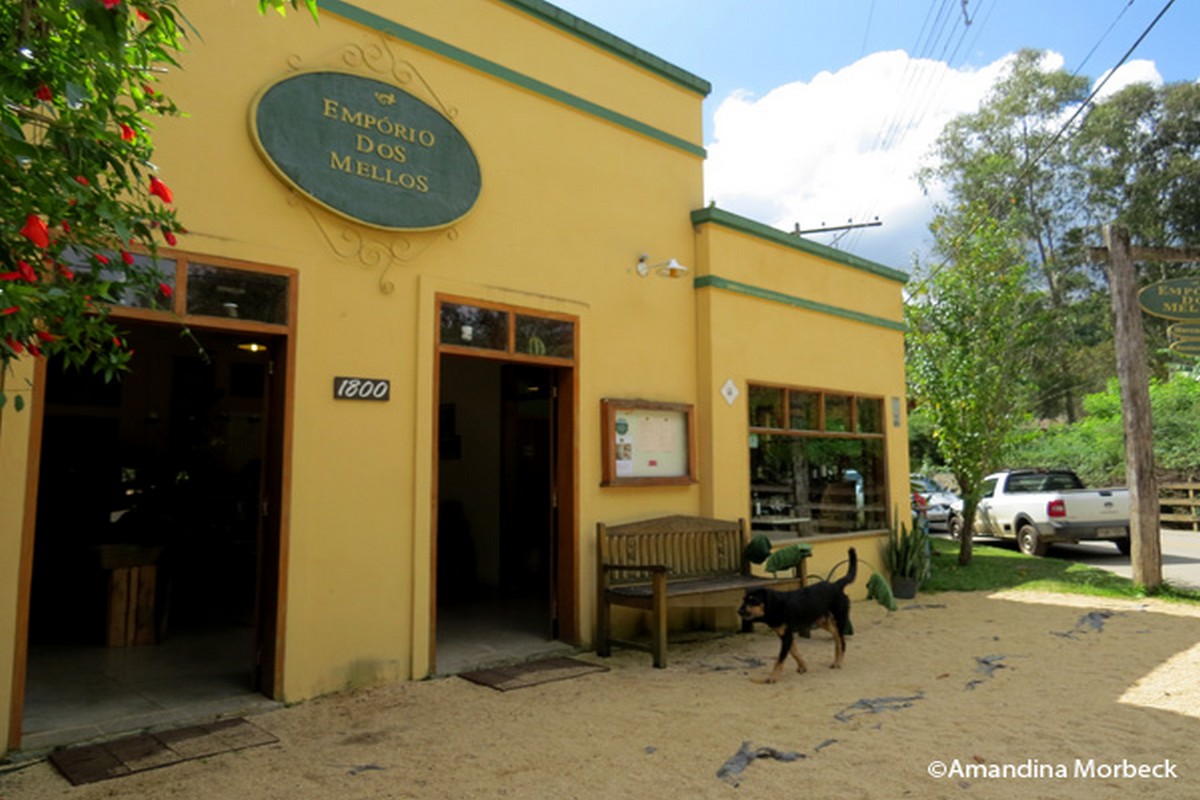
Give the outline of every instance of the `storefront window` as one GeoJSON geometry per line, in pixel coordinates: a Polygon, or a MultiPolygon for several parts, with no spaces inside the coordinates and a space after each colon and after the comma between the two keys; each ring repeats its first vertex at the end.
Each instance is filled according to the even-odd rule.
{"type": "Polygon", "coordinates": [[[784,407],[784,390],[778,388],[751,386],[749,392],[749,402],[751,418],[751,427],[770,428],[785,428],[783,411],[784,407]]]}
{"type": "Polygon", "coordinates": [[[522,315],[516,315],[515,347],[517,353],[565,358],[572,358],[574,354],[574,325],[570,321],[522,315]]]}
{"type": "Polygon", "coordinates": [[[826,395],[825,400],[825,430],[836,432],[847,432],[851,430],[851,398],[843,395],[826,395]]]}
{"type": "Polygon", "coordinates": [[[881,434],[883,430],[883,405],[881,399],[858,398],[856,402],[856,413],[857,424],[856,431],[860,433],[872,433],[881,434]]]}
{"type": "Polygon", "coordinates": [[[815,393],[794,390],[788,392],[789,398],[790,418],[788,427],[793,430],[819,430],[820,395],[815,393]]]}
{"type": "Polygon", "coordinates": [[[507,349],[508,339],[508,315],[505,311],[462,304],[443,303],[441,307],[441,343],[469,347],[503,351],[507,349]]]}
{"type": "MultiPolygon", "coordinates": [[[[77,273],[88,273],[99,266],[98,278],[114,282],[110,290],[112,301],[118,305],[133,308],[170,308],[170,301],[157,294],[157,299],[148,296],[143,292],[139,293],[121,283],[122,274],[118,271],[106,269],[93,259],[85,256],[83,252],[73,247],[67,247],[62,251],[61,260],[77,273]]],[[[164,284],[174,291],[176,283],[176,263],[174,259],[160,258],[156,261],[152,257],[142,254],[131,254],[136,266],[141,270],[156,273],[155,279],[159,284],[164,284]]],[[[102,253],[111,263],[118,263],[122,256],[113,250],[102,253]]]]}
{"type": "Polygon", "coordinates": [[[288,295],[289,281],[288,276],[219,267],[189,261],[187,268],[187,299],[186,310],[188,314],[211,316],[279,324],[288,324],[288,295]]]}
{"type": "Polygon", "coordinates": [[[759,531],[787,536],[823,535],[885,529],[888,510],[885,468],[886,463],[880,399],[783,388],[750,386],[750,442],[752,527],[759,531]],[[786,428],[778,412],[784,407],[789,410],[786,428]]]}
{"type": "Polygon", "coordinates": [[[572,319],[526,313],[521,309],[444,301],[439,306],[440,330],[439,345],[490,351],[524,359],[538,359],[573,360],[575,353],[576,324],[572,319]]]}

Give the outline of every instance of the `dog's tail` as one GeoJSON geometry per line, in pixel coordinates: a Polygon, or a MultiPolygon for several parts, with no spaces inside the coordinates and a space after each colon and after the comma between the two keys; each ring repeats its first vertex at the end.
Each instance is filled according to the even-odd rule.
{"type": "Polygon", "coordinates": [[[839,587],[843,588],[850,584],[855,580],[857,572],[857,558],[855,548],[849,547],[849,566],[847,574],[836,582],[839,587]]]}

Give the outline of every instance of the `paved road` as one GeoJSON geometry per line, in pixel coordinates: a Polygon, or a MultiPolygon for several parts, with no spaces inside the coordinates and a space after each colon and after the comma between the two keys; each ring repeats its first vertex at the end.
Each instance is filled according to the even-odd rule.
{"type": "MultiPolygon", "coordinates": [[[[1181,587],[1200,589],[1200,532],[1173,530],[1162,530],[1161,535],[1163,558],[1163,578],[1172,584],[1181,587]]],[[[1115,545],[1107,542],[1086,542],[1076,545],[1060,544],[1051,546],[1046,557],[1073,561],[1105,569],[1127,578],[1132,578],[1132,570],[1129,557],[1120,554],[1115,545]]],[[[978,543],[1016,549],[1016,542],[984,537],[976,537],[978,543]]]]}
{"type": "MultiPolygon", "coordinates": [[[[1185,531],[1162,530],[1163,579],[1176,586],[1200,589],[1200,533],[1185,531]]],[[[1047,557],[1069,559],[1105,569],[1125,577],[1133,577],[1129,557],[1121,555],[1113,544],[1104,542],[1090,542],[1077,545],[1055,545],[1050,548],[1047,557]]]]}

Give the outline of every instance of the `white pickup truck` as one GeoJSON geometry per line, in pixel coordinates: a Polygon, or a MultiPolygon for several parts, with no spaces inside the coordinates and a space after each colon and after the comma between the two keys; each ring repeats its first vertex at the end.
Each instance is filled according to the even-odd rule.
{"type": "Polygon", "coordinates": [[[1127,488],[1087,489],[1073,471],[1060,470],[1010,470],[989,475],[983,481],[983,492],[976,516],[975,534],[1016,540],[1022,553],[1041,556],[1052,543],[1077,543],[1082,540],[1110,540],[1125,554],[1129,553],[1130,502],[1127,488]]]}

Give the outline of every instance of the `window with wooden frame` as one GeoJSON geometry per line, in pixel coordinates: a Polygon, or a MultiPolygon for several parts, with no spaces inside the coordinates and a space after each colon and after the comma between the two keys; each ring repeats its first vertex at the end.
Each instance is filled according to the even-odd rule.
{"type": "MultiPolygon", "coordinates": [[[[165,317],[194,320],[212,327],[260,328],[268,332],[287,332],[295,306],[295,271],[220,258],[163,250],[154,261],[150,256],[138,253],[132,256],[145,267],[156,270],[163,290],[153,300],[117,285],[112,290],[116,300],[112,310],[118,315],[127,318],[160,319],[165,317]]],[[[104,268],[68,251],[63,258],[77,271],[99,269],[104,278],[104,268]]]]}
{"type": "Polygon", "coordinates": [[[439,299],[439,347],[444,352],[454,352],[478,356],[543,362],[566,363],[574,361],[576,344],[576,320],[569,316],[471,300],[445,297],[439,299]]]}
{"type": "Polygon", "coordinates": [[[751,478],[750,483],[752,528],[763,531],[799,535],[850,533],[885,529],[888,511],[883,405],[882,398],[821,390],[751,384],[748,391],[751,478]]]}

